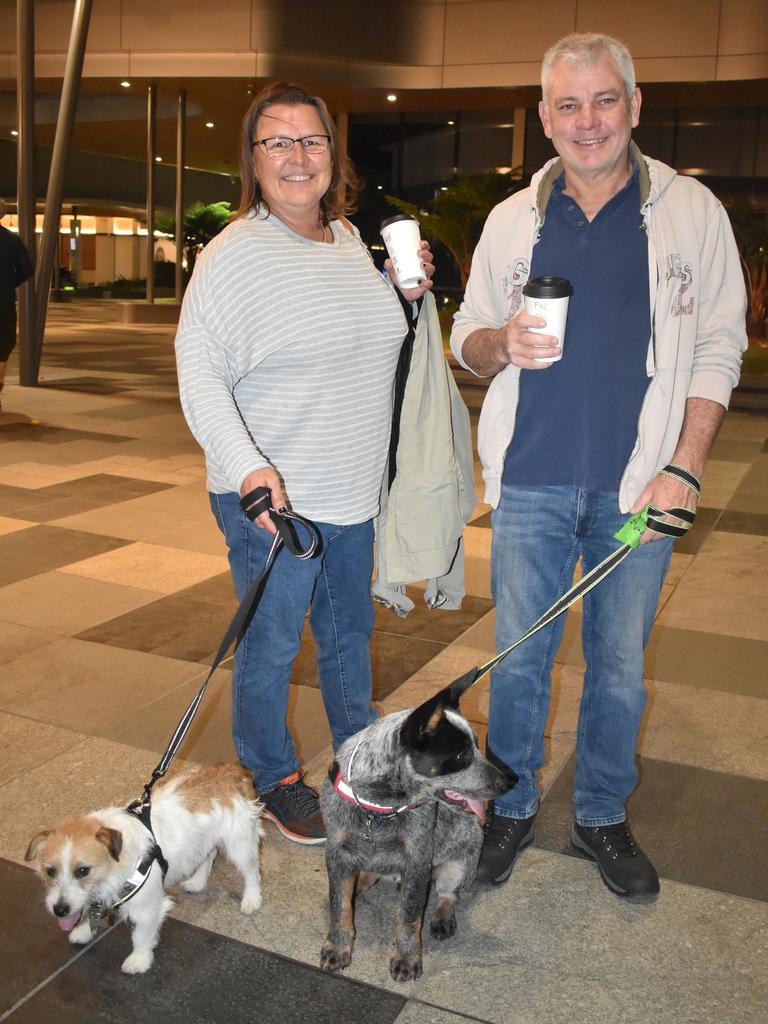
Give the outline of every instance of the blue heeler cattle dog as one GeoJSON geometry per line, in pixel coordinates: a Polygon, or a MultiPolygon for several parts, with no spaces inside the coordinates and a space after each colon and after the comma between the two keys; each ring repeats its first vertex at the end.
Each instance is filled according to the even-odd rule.
{"type": "Polygon", "coordinates": [[[327,830],[326,857],[330,896],[330,928],[321,952],[321,967],[331,972],[350,965],[354,935],[354,899],[380,876],[397,876],[401,883],[390,975],[400,981],[416,980],[422,972],[421,929],[432,878],[436,889],[436,906],[429,925],[433,937],[446,940],[456,932],[456,893],[472,884],[482,842],[483,804],[513,786],[517,777],[490,763],[478,749],[472,728],[458,712],[459,696],[474,679],[475,669],[415,709],[386,715],[343,743],[321,789],[321,807],[327,830]]]}

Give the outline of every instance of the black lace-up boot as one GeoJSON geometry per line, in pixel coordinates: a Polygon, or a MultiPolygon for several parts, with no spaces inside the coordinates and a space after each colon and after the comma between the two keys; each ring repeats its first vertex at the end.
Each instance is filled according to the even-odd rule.
{"type": "Polygon", "coordinates": [[[658,893],[660,888],[658,875],[650,860],[637,845],[627,821],[612,825],[593,827],[587,827],[574,823],[570,839],[571,844],[586,856],[596,861],[603,881],[614,893],[638,902],[651,901],[658,893]]]}
{"type": "Polygon", "coordinates": [[[535,815],[523,820],[492,813],[486,822],[484,838],[476,875],[476,881],[483,884],[501,884],[509,877],[518,852],[533,841],[535,815]]]}

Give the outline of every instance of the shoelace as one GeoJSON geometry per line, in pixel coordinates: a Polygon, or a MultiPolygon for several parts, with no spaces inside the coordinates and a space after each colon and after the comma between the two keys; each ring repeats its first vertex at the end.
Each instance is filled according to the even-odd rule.
{"type": "Polygon", "coordinates": [[[495,814],[486,825],[486,835],[494,833],[499,845],[503,847],[507,841],[511,839],[522,823],[526,819],[517,819],[495,814]]]}
{"type": "Polygon", "coordinates": [[[628,854],[632,856],[636,855],[637,849],[629,827],[624,822],[613,826],[607,826],[601,829],[599,834],[603,845],[610,846],[617,855],[621,855],[628,854]]]}
{"type": "Polygon", "coordinates": [[[319,808],[317,795],[313,789],[304,783],[303,777],[286,787],[293,799],[297,808],[303,815],[308,816],[317,813],[319,808]]]}

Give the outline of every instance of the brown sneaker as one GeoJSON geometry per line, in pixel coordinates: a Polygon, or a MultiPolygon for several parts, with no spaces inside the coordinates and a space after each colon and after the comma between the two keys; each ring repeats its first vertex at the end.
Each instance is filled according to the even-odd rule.
{"type": "Polygon", "coordinates": [[[261,793],[261,799],[264,806],[263,817],[273,822],[285,837],[300,844],[311,845],[323,843],[326,839],[326,831],[320,810],[317,792],[303,782],[303,775],[297,771],[279,782],[277,786],[266,793],[261,793]]]}

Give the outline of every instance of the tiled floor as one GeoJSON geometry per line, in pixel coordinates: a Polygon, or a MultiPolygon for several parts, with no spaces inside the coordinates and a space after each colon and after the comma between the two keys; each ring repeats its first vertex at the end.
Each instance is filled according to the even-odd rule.
{"type": "MultiPolygon", "coordinates": [[[[500,890],[476,892],[461,909],[459,935],[444,945],[425,938],[424,976],[417,984],[397,985],[388,976],[395,885],[384,880],[359,901],[355,961],[340,979],[316,969],[327,917],[323,851],[286,843],[269,824],[263,846],[264,907],[249,919],[237,910],[237,880],[225,865],[217,866],[206,894],[179,894],[149,975],[130,979],[118,971],[130,937],[121,926],[81,951],[73,950],[43,908],[38,884],[22,860],[30,835],[50,821],[136,796],[209,663],[233,608],[224,547],[207,506],[202,459],[179,414],[169,328],[116,325],[110,303],[52,306],[40,389],[18,389],[13,365],[0,416],[0,897],[6,925],[0,938],[0,1021],[129,1022],[160,1016],[171,1024],[221,1021],[458,1024],[462,1021],[540,1023],[764,1024],[768,1017],[768,691],[768,411],[759,389],[738,394],[705,473],[702,509],[694,531],[677,545],[646,662],[649,699],[641,746],[641,783],[630,804],[633,823],[663,875],[662,895],[651,907],[626,906],[599,883],[593,866],[573,855],[566,841],[581,666],[579,609],[572,610],[557,661],[542,805],[535,843],[500,890]]],[[[378,608],[373,650],[376,696],[384,712],[413,705],[493,652],[493,612],[489,596],[490,522],[481,504],[466,534],[468,595],[461,613],[428,611],[415,588],[416,609],[406,620],[378,608]]],[[[328,734],[316,681],[310,636],[294,669],[289,714],[312,778],[319,778],[329,762],[328,734]]],[[[228,705],[229,666],[216,674],[183,753],[192,761],[233,760],[228,705]]],[[[488,682],[468,693],[463,709],[484,737],[488,682]]],[[[463,381],[475,422],[483,391],[463,381]]]]}

